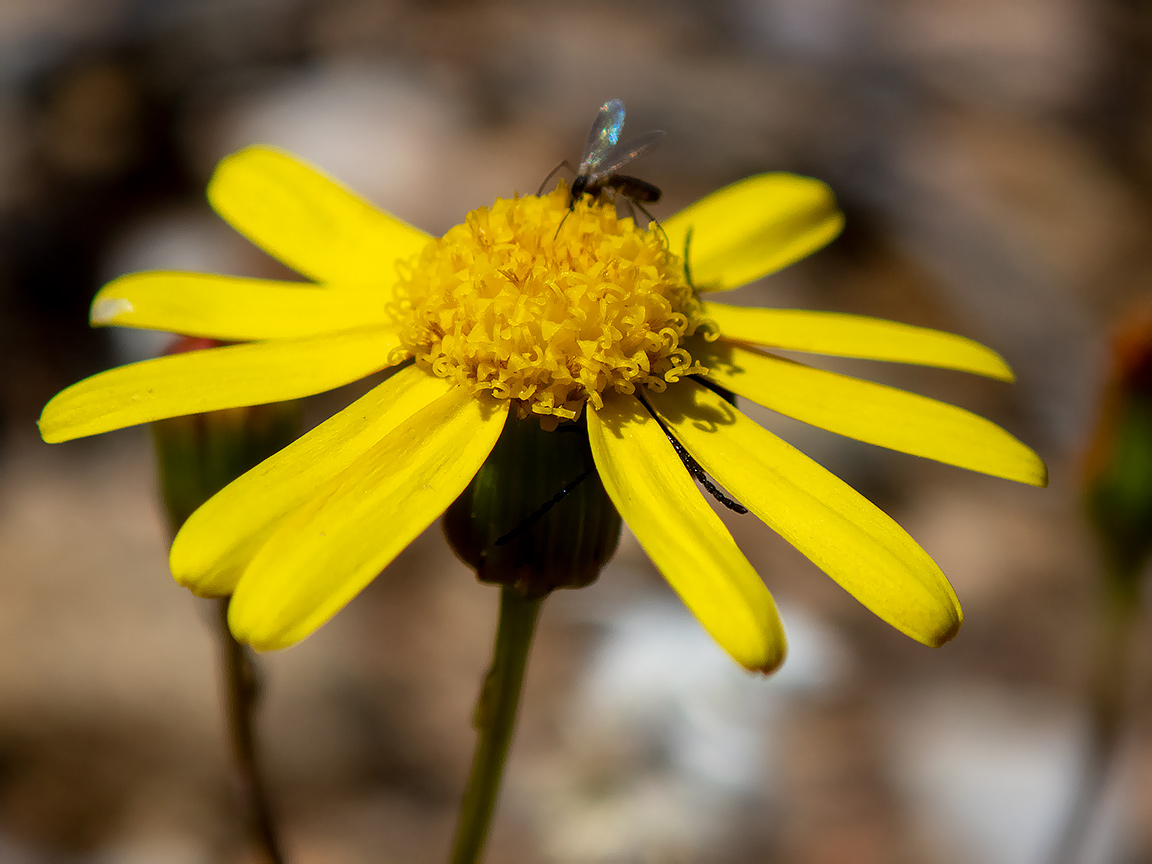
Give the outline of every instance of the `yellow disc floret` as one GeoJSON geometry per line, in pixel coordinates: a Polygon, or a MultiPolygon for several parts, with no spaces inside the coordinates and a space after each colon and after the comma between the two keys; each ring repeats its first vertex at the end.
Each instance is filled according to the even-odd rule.
{"type": "Polygon", "coordinates": [[[402,269],[393,307],[404,352],[430,372],[499,399],[514,400],[520,418],[539,414],[546,426],[578,417],[586,401],[598,408],[607,389],[631,394],[639,384],[659,390],[683,376],[703,371],[683,346],[685,338],[700,330],[716,332],[705,320],[693,290],[685,281],[682,259],[669,251],[659,228],[639,229],[631,218],[619,219],[612,203],[585,196],[569,211],[569,193],[562,187],[549,195],[499,199],[490,207],[477,209],[441,238],[432,241],[402,269]]]}

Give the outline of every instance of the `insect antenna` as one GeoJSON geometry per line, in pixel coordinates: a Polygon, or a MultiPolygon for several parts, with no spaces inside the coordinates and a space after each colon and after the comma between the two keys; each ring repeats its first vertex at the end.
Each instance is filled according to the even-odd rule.
{"type": "Polygon", "coordinates": [[[686,283],[692,289],[693,293],[698,293],[695,285],[693,281],[690,264],[690,245],[694,230],[694,225],[689,225],[686,231],[684,247],[683,262],[683,269],[686,283]]]}
{"type": "Polygon", "coordinates": [[[536,195],[538,197],[542,195],[545,187],[551,178],[562,168],[566,168],[570,171],[575,171],[567,159],[564,159],[550,171],[548,175],[544,179],[538,188],[536,195]]]}

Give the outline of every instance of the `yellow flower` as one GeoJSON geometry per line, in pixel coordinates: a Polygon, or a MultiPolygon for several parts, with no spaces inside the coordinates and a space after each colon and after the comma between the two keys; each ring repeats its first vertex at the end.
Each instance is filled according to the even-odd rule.
{"type": "Polygon", "coordinates": [[[957,633],[962,613],[949,583],[932,560],[894,521],[839,479],[737,410],[705,382],[838,434],[990,474],[1043,486],[1047,470],[1034,452],[990,421],[924,397],[773,356],[765,348],[928,365],[1013,380],[998,354],[965,338],[892,322],[823,312],[743,308],[700,300],[785,267],[832,240],[843,224],[829,189],[818,181],[781,173],[751,177],[715,193],[649,230],[617,218],[613,206],[585,198],[569,211],[566,191],[498,201],[436,239],[380,211],[298,159],[268,147],[252,147],[224,159],[210,182],[209,201],[238,231],[315,283],[297,283],[178,272],[145,272],[119,278],[100,291],[92,306],[92,324],[153,328],[244,343],[155,359],[103,372],[62,392],[46,406],[39,424],[45,441],[60,441],[172,416],[296,398],[331,389],[387,367],[402,367],[378,387],[224,489],[190,517],[172,545],[174,577],[200,595],[233,595],[229,618],[236,636],[263,650],[287,646],[307,636],[344,606],[465,489],[497,442],[510,411],[549,426],[584,415],[596,467],[611,500],[666,579],[717,642],[748,669],[771,671],[784,657],[785,638],[772,597],[685,469],[665,428],[719,484],[880,617],[916,640],[937,647],[957,633]]]}

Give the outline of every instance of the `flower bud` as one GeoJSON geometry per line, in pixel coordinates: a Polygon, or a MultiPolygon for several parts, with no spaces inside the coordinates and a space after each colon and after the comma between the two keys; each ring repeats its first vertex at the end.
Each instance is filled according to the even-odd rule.
{"type": "Polygon", "coordinates": [[[499,441],[473,481],[445,513],[442,524],[449,543],[460,558],[475,569],[480,581],[514,587],[526,597],[540,597],[555,589],[583,587],[594,581],[617,547],[622,521],[605,491],[594,464],[584,420],[561,423],[552,431],[545,431],[535,417],[522,420],[511,414],[499,441]]]}

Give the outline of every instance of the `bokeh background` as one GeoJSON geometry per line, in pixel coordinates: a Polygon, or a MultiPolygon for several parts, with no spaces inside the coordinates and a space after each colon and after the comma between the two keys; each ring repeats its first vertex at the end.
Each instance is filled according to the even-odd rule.
{"type": "MultiPolygon", "coordinates": [[[[1051,488],[1032,489],[860,445],[762,412],[756,416],[890,510],[949,573],[967,613],[961,636],[935,653],[887,629],[754,518],[725,518],[783,607],[793,649],[786,669],[769,681],[742,674],[700,632],[629,536],[597,585],[547,602],[489,862],[1016,864],[1048,861],[1077,783],[1101,590],[1101,565],[1080,511],[1081,457],[1097,411],[1110,330],[1152,293],[1151,9],[1139,0],[687,0],[676,2],[454,2],[438,0],[2,0],[0,21],[0,862],[246,862],[255,860],[244,835],[221,722],[212,608],[172,584],[146,429],[51,447],[38,441],[34,419],[52,393],[88,374],[158,350],[160,337],[88,330],[86,306],[104,280],[152,266],[282,277],[285,271],[232,233],[206,206],[202,190],[216,160],[249,142],[273,143],[302,155],[404,219],[439,233],[494,197],[532,191],[560,158],[577,159],[597,106],[612,96],[627,102],[629,133],[660,127],[670,134],[635,170],[666,191],[657,218],[747,173],[781,169],[818,176],[833,185],[849,218],[845,234],[823,253],[738,294],[738,302],[858,312],[961,332],[1001,350],[1020,375],[1015,387],[950,373],[853,362],[828,365],[944,398],[991,417],[1037,448],[1052,468],[1051,488]]],[[[488,657],[497,593],[475,583],[433,527],[335,621],[300,646],[260,660],[266,683],[259,728],[292,862],[443,861],[472,744],[469,716],[488,657]]],[[[1083,861],[1152,862],[1152,745],[1145,663],[1137,662],[1127,730],[1083,861]]],[[[357,393],[352,387],[307,405],[312,421],[357,393]]]]}

